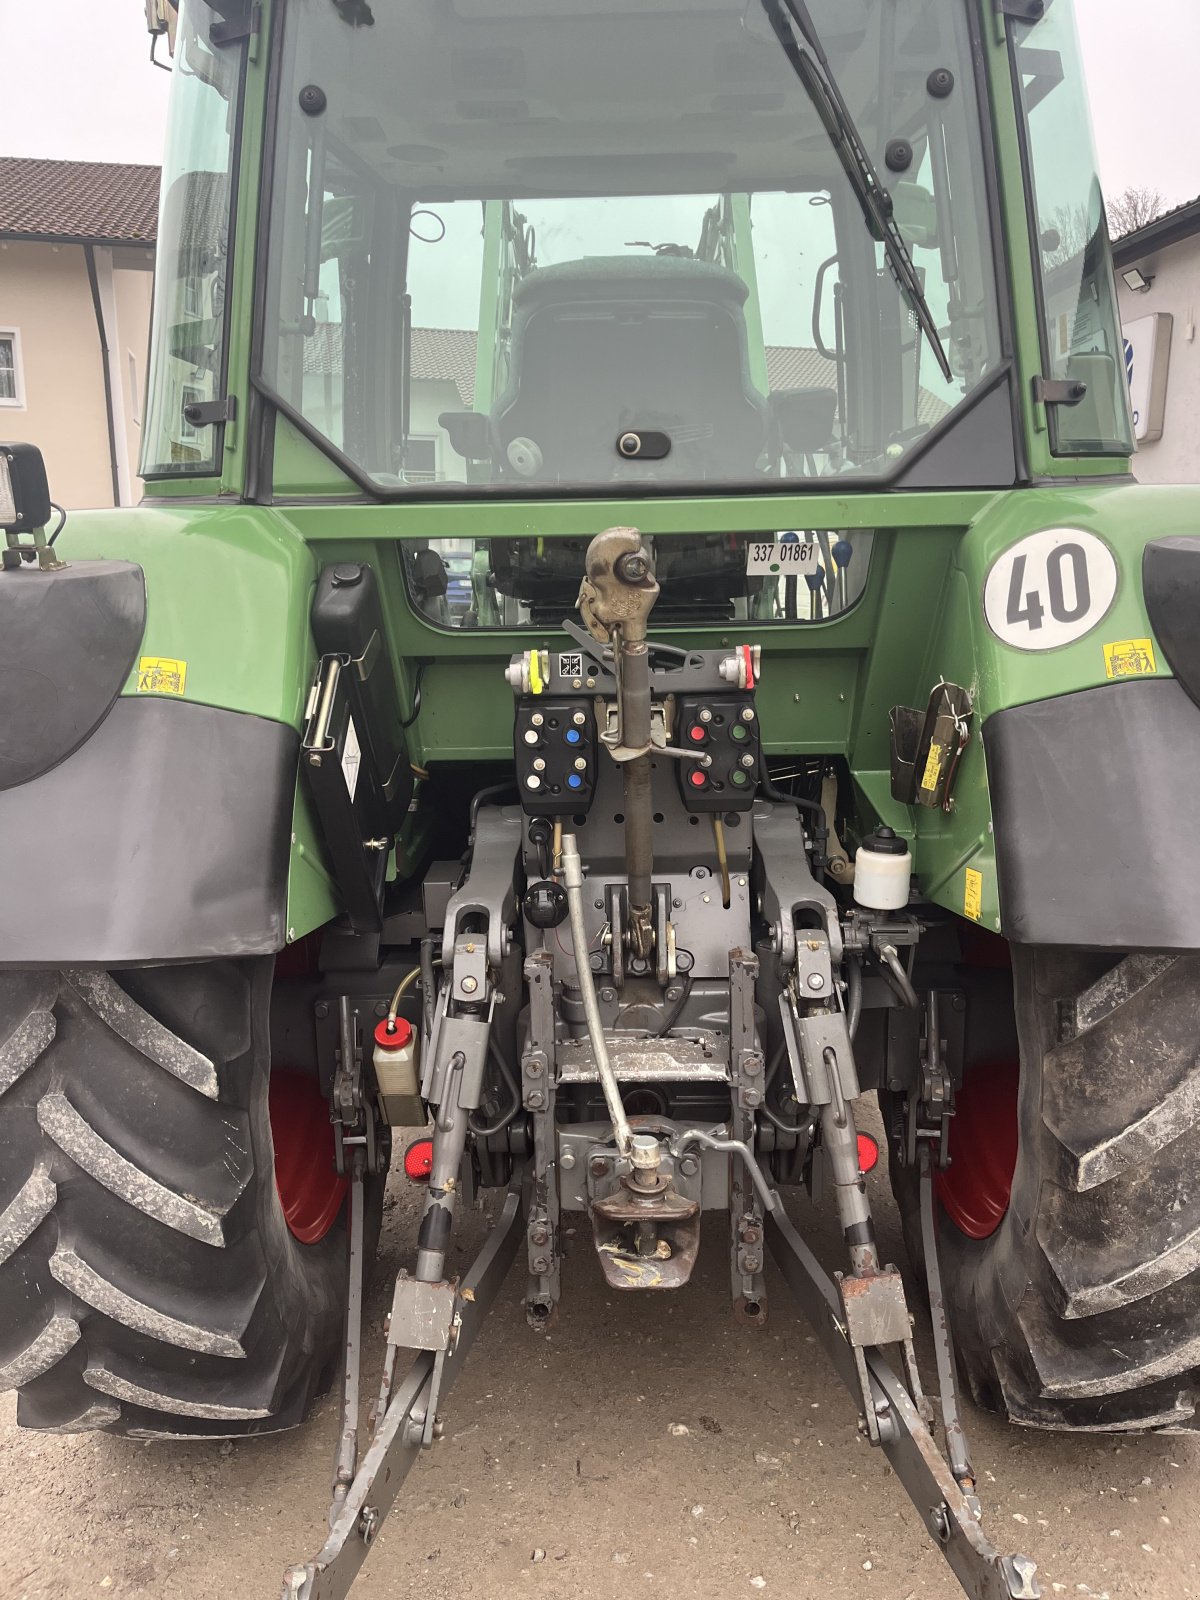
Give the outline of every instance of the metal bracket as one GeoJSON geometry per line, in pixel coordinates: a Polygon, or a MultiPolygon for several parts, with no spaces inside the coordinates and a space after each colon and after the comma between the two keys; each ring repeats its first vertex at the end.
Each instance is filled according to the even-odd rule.
{"type": "Polygon", "coordinates": [[[958,1405],[955,1362],[951,1332],[945,1309],[938,1254],[934,1212],[931,1151],[927,1142],[920,1149],[920,1214],[922,1245],[938,1374],[943,1425],[951,1469],[977,1517],[980,1513],[979,1500],[975,1495],[975,1473],[970,1461],[966,1437],[958,1405]]]}
{"type": "Polygon", "coordinates": [[[45,528],[32,531],[29,543],[23,543],[20,534],[6,531],[6,547],[0,553],[0,571],[18,570],[23,562],[36,562],[41,571],[51,572],[64,570],[68,564],[58,558],[46,537],[45,528]]]}
{"type": "Polygon", "coordinates": [[[1079,404],[1087,397],[1088,385],[1083,380],[1061,380],[1049,379],[1039,376],[1033,379],[1033,397],[1035,402],[1048,406],[1064,406],[1071,407],[1079,404]]]}
{"type": "Polygon", "coordinates": [[[761,878],[756,876],[763,917],[777,934],[780,970],[789,973],[796,959],[796,913],[811,913],[819,919],[828,940],[829,960],[836,967],[842,960],[842,940],[838,904],[830,892],[816,882],[799,839],[799,828],[791,808],[756,803],[753,813],[754,840],[761,865],[761,878]]]}
{"type": "Polygon", "coordinates": [[[843,1012],[815,1011],[801,1015],[788,991],[778,996],[784,1041],[797,1097],[800,1103],[820,1107],[839,1102],[852,1102],[858,1098],[860,1091],[846,1017],[843,1012]]]}
{"type": "Polygon", "coordinates": [[[937,1166],[943,1170],[949,1163],[949,1130],[954,1111],[953,1081],[943,1061],[940,1013],[940,992],[932,988],[926,995],[924,1049],[920,1063],[917,1090],[908,1095],[905,1113],[905,1165],[917,1166],[920,1147],[937,1142],[937,1166]]]}
{"type": "Polygon", "coordinates": [[[910,1332],[910,1322],[901,1276],[895,1268],[889,1268],[882,1272],[862,1277],[849,1277],[835,1273],[839,1288],[845,1334],[851,1345],[862,1349],[905,1342],[910,1332]]]}
{"type": "Polygon", "coordinates": [[[364,1173],[366,1162],[359,1150],[354,1156],[349,1198],[349,1274],[343,1381],[342,1425],[335,1466],[329,1524],[334,1525],[355,1475],[358,1455],[361,1364],[361,1340],[364,1270],[364,1173]]]}
{"type": "Polygon", "coordinates": [[[618,765],[632,761],[648,753],[665,750],[669,743],[670,734],[666,704],[662,701],[653,701],[650,708],[651,720],[650,742],[647,746],[634,748],[623,744],[622,737],[619,702],[607,701],[602,704],[604,726],[599,736],[611,757],[618,765]]]}
{"type": "Polygon", "coordinates": [[[395,1352],[400,1349],[432,1352],[435,1357],[429,1395],[423,1416],[415,1413],[408,1423],[413,1437],[418,1437],[423,1448],[429,1446],[433,1440],[446,1357],[455,1349],[462,1326],[462,1319],[457,1282],[425,1282],[412,1279],[402,1269],[397,1276],[389,1322],[385,1370],[394,1370],[395,1352]]]}
{"type": "Polygon", "coordinates": [[[518,808],[482,807],[477,820],[472,864],[467,879],[449,899],[445,915],[442,956],[449,969],[453,968],[459,924],[467,915],[480,915],[487,920],[487,933],[477,937],[486,943],[487,958],[493,970],[498,971],[508,950],[511,926],[516,918],[515,879],[523,832],[523,816],[518,808]]]}
{"type": "Polygon", "coordinates": [[[533,1192],[527,1208],[530,1215],[527,1256],[528,1278],[525,1301],[526,1318],[532,1327],[545,1332],[559,1299],[561,1266],[559,1228],[561,1206],[556,1148],[555,1105],[557,1076],[555,1031],[556,1023],[552,956],[544,950],[528,955],[524,966],[529,998],[529,1034],[522,1060],[523,1104],[532,1114],[533,1140],[533,1192]]]}
{"type": "Polygon", "coordinates": [[[213,23],[209,35],[211,44],[218,48],[225,47],[257,35],[261,30],[262,12],[260,0],[252,0],[248,5],[246,0],[208,0],[213,9],[221,13],[223,19],[213,23]]]}
{"type": "Polygon", "coordinates": [[[212,425],[222,425],[236,420],[237,412],[237,397],[231,394],[219,399],[202,402],[190,402],[183,407],[182,414],[185,421],[192,427],[204,427],[212,425]]]}
{"type": "Polygon", "coordinates": [[[912,1320],[908,1311],[902,1278],[896,1267],[890,1264],[882,1270],[855,1275],[835,1274],[842,1311],[842,1327],[853,1352],[861,1405],[869,1441],[875,1445],[882,1444],[884,1424],[872,1400],[867,1352],[894,1344],[900,1347],[909,1390],[922,1421],[927,1424],[932,1420],[932,1411],[921,1387],[912,1335],[912,1320]]]}
{"type": "Polygon", "coordinates": [[[360,1018],[347,994],[339,998],[339,1043],[331,1096],[336,1170],[341,1174],[351,1173],[355,1168],[355,1157],[348,1153],[353,1146],[362,1149],[367,1173],[377,1173],[381,1164],[374,1109],[364,1089],[363,1072],[363,1050],[359,1032],[360,1018]]]}
{"type": "Polygon", "coordinates": [[[829,944],[827,936],[812,930],[802,930],[797,932],[794,977],[795,987],[802,1000],[809,1003],[828,1003],[834,992],[829,944]]]}
{"type": "Polygon", "coordinates": [[[1046,0],[995,0],[995,8],[998,15],[1033,24],[1041,20],[1046,10],[1046,0]]]}

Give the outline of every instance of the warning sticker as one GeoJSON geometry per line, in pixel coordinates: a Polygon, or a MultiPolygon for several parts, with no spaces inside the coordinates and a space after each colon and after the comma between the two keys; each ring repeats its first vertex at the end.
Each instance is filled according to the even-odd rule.
{"type": "Polygon", "coordinates": [[[354,721],[351,716],[348,722],[341,763],[343,773],[351,801],[355,800],[361,766],[361,746],[354,721]]]}
{"type": "Polygon", "coordinates": [[[146,656],[139,659],[137,692],[165,694],[180,696],[185,694],[188,663],[182,660],[146,656]]]}
{"type": "Polygon", "coordinates": [[[937,789],[940,779],[943,759],[945,755],[945,748],[936,741],[931,741],[926,764],[920,786],[922,790],[932,792],[937,789]]]}
{"type": "Polygon", "coordinates": [[[1118,679],[1131,676],[1156,674],[1157,666],[1152,641],[1148,639],[1133,639],[1105,644],[1103,648],[1107,678],[1118,679]]]}
{"type": "Polygon", "coordinates": [[[964,910],[965,916],[979,922],[982,918],[983,876],[977,869],[967,868],[965,872],[964,910]]]}
{"type": "Polygon", "coordinates": [[[581,678],[583,674],[583,652],[572,652],[558,654],[558,673],[560,677],[570,679],[581,678]]]}

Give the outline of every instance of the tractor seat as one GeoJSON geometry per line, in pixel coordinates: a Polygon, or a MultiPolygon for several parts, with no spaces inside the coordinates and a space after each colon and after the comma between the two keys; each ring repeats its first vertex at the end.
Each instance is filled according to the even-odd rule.
{"type": "Polygon", "coordinates": [[[767,441],[767,400],[750,379],[745,314],[748,287],[734,272],[708,262],[662,256],[651,258],[593,258],[534,271],[515,290],[509,362],[510,382],[491,411],[494,456],[504,477],[546,482],[592,482],[613,479],[695,480],[751,477],[767,441]],[[618,437],[630,430],[663,432],[673,441],[668,456],[652,463],[624,460],[616,449],[618,437]]]}

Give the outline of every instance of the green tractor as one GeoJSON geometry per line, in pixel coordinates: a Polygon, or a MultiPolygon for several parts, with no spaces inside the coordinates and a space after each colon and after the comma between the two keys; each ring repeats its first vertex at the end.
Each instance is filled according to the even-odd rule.
{"type": "Polygon", "coordinates": [[[558,1315],[567,1223],[613,1289],[664,1295],[688,1282],[705,1231],[726,1249],[734,1314],[761,1327],[770,1283],[787,1284],[966,1593],[983,1600],[1036,1596],[1035,1566],[988,1543],[955,1387],[1022,1427],[1130,1432],[1194,1427],[1200,1342],[1197,1016],[1200,996],[1200,495],[1136,486],[1124,358],[1070,0],[186,0],[152,0],[150,23],[175,49],[139,509],[54,516],[38,450],[0,445],[0,1375],[26,1428],[206,1440],[288,1429],[335,1382],[345,1404],[327,1545],[284,1579],[291,1600],[344,1597],[410,1466],[434,1437],[457,1369],[501,1284],[522,1293],[533,1330],[558,1315]],[[394,1290],[378,1400],[360,1432],[362,1302],[394,1140],[424,1197],[420,1229],[394,1290]],[[855,1121],[860,1096],[877,1096],[911,1260],[932,1313],[937,1423],[913,1356],[914,1289],[878,1251],[865,1177],[879,1149],[855,1121]],[[496,1189],[487,1247],[460,1279],[446,1269],[458,1211],[496,1189]],[[815,1201],[836,1209],[846,1252],[831,1276],[804,1241],[815,1201]]]}

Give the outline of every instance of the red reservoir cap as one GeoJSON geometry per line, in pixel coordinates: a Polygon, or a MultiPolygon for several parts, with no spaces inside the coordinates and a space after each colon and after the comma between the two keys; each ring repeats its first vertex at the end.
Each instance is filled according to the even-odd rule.
{"type": "Polygon", "coordinates": [[[403,1050],[411,1040],[413,1031],[412,1024],[402,1017],[396,1017],[389,1032],[389,1021],[385,1018],[377,1023],[374,1035],[377,1045],[387,1050],[403,1050]]]}

